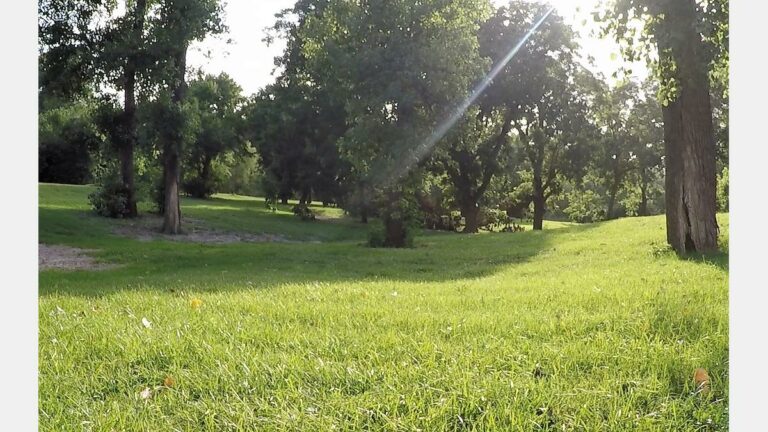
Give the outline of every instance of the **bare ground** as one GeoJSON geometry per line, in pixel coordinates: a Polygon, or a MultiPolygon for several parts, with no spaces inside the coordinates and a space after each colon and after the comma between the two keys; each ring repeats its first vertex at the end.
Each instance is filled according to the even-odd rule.
{"type": "Polygon", "coordinates": [[[103,270],[117,267],[111,264],[100,263],[87,254],[94,251],[59,245],[51,245],[39,244],[39,270],[46,270],[54,269],[67,270],[103,270]]]}
{"type": "Polygon", "coordinates": [[[162,217],[155,215],[144,215],[135,219],[117,221],[117,226],[112,230],[115,234],[143,241],[163,240],[215,244],[227,244],[241,242],[273,242],[294,243],[282,236],[271,234],[255,234],[239,232],[229,232],[212,229],[205,226],[202,221],[196,219],[184,218],[182,226],[183,233],[176,235],[169,235],[161,233],[162,217]]]}

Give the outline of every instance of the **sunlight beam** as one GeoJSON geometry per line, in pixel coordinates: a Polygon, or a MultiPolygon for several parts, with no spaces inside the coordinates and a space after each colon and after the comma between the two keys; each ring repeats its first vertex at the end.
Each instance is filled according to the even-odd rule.
{"type": "Polygon", "coordinates": [[[555,9],[553,6],[542,16],[524,36],[509,52],[506,56],[499,61],[479,84],[475,86],[470,95],[453,110],[449,117],[442,121],[426,139],[406,156],[406,160],[401,163],[396,164],[394,173],[386,179],[388,185],[400,179],[410,171],[412,167],[419,163],[422,159],[428,155],[435,146],[446,134],[463,116],[467,110],[488,87],[501,71],[517,53],[555,9]]]}

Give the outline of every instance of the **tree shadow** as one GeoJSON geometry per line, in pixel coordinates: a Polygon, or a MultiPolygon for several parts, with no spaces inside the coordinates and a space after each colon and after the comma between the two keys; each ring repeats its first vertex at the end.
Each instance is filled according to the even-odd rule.
{"type": "Polygon", "coordinates": [[[729,269],[729,254],[727,250],[707,254],[697,253],[678,254],[678,257],[683,260],[696,263],[707,265],[715,266],[727,272],[729,269]]]}
{"type": "Polygon", "coordinates": [[[366,246],[363,240],[350,240],[321,243],[254,243],[208,244],[159,240],[143,242],[110,234],[110,221],[84,215],[81,210],[50,208],[40,208],[41,241],[99,250],[92,254],[97,260],[122,266],[115,269],[100,271],[45,271],[40,273],[39,294],[43,296],[54,294],[99,297],[126,290],[179,290],[214,291],[265,288],[287,284],[393,281],[422,282],[457,281],[488,276],[508,267],[526,262],[543,252],[551,250],[554,236],[586,232],[596,225],[583,225],[535,232],[509,233],[490,233],[471,235],[445,233],[418,237],[415,249],[373,249],[366,246]]]}

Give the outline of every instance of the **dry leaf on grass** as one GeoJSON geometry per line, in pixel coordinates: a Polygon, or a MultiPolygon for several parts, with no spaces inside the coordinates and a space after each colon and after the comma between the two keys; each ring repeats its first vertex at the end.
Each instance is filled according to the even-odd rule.
{"type": "Polygon", "coordinates": [[[173,377],[171,376],[166,376],[164,380],[163,381],[163,385],[166,387],[170,388],[174,386],[175,385],[175,381],[173,377]]]}
{"type": "Polygon", "coordinates": [[[145,317],[142,318],[142,323],[145,328],[151,328],[151,322],[145,317]]]}
{"type": "Polygon", "coordinates": [[[694,373],[694,382],[696,390],[696,393],[706,396],[710,391],[710,378],[706,370],[702,368],[697,368],[694,373]]]}
{"type": "Polygon", "coordinates": [[[190,307],[191,305],[192,309],[198,309],[202,306],[203,302],[201,299],[197,298],[193,298],[190,302],[190,307]]]}

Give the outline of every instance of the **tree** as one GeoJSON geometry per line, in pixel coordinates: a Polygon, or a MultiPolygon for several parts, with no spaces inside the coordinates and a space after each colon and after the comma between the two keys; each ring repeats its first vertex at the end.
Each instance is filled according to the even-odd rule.
{"type": "Polygon", "coordinates": [[[164,0],[159,6],[157,13],[153,20],[154,32],[153,50],[162,54],[162,60],[156,71],[158,81],[166,84],[165,94],[159,98],[164,101],[165,117],[166,123],[161,133],[164,193],[163,210],[164,220],[162,231],[167,234],[178,234],[181,230],[181,216],[179,196],[182,151],[185,138],[185,128],[186,72],[187,49],[192,41],[201,40],[210,34],[218,34],[225,31],[222,19],[223,9],[218,0],[164,0]]]}
{"type": "Polygon", "coordinates": [[[301,30],[302,48],[309,76],[316,82],[321,83],[345,103],[349,127],[339,143],[343,157],[351,164],[353,172],[362,188],[382,198],[378,204],[385,227],[384,246],[401,247],[407,243],[410,208],[414,200],[415,176],[414,169],[419,168],[433,148],[420,148],[446,107],[451,106],[467,94],[471,82],[482,73],[483,63],[477,56],[477,28],[488,12],[488,3],[480,0],[465,0],[450,2],[431,0],[419,2],[377,0],[358,2],[340,0],[329,3],[320,15],[308,20],[301,30]]]}
{"type": "MultiPolygon", "coordinates": [[[[711,47],[707,44],[708,35],[701,32],[711,27],[721,31],[724,26],[706,26],[708,16],[727,17],[727,5],[722,1],[698,3],[694,0],[615,0],[611,11],[605,17],[597,17],[606,23],[606,30],[614,33],[619,41],[624,44],[626,57],[633,59],[640,55],[631,43],[635,37],[628,24],[631,16],[645,22],[641,37],[645,47],[655,44],[658,57],[657,77],[661,85],[665,143],[665,179],[667,238],[670,245],[681,254],[690,251],[709,252],[717,249],[716,192],[716,154],[711,95],[710,71],[713,60],[711,47]]],[[[716,44],[720,44],[728,38],[715,38],[716,44]]]]}
{"type": "Polygon", "coordinates": [[[112,20],[105,30],[98,61],[108,83],[123,91],[123,110],[114,127],[119,132],[114,134],[118,158],[120,162],[120,178],[126,194],[126,217],[134,217],[138,215],[135,182],[134,154],[137,140],[137,130],[138,126],[136,92],[138,74],[148,67],[151,59],[147,51],[145,36],[145,27],[148,4],[147,0],[136,0],[127,4],[127,13],[123,16],[112,20]]]}
{"type": "MultiPolygon", "coordinates": [[[[558,174],[580,165],[573,163],[584,160],[585,134],[589,127],[586,117],[587,103],[584,93],[588,81],[587,73],[579,68],[574,61],[576,46],[572,31],[557,14],[552,14],[543,24],[532,38],[502,71],[487,91],[480,104],[485,112],[498,112],[503,121],[499,136],[505,136],[509,130],[519,149],[519,154],[524,157],[531,175],[531,194],[521,198],[534,205],[534,229],[541,229],[548,199],[559,190],[558,174]]],[[[496,14],[483,26],[480,37],[482,53],[495,61],[506,56],[509,50],[548,9],[548,5],[513,2],[497,10],[496,14]]]]}
{"type": "Polygon", "coordinates": [[[511,156],[512,150],[509,134],[510,122],[496,113],[484,113],[476,107],[468,112],[467,119],[456,127],[456,131],[446,138],[445,145],[437,149],[434,159],[440,171],[446,173],[453,187],[454,197],[465,220],[464,233],[477,233],[481,222],[481,201],[493,180],[511,156]]]}
{"type": "Polygon", "coordinates": [[[112,12],[112,3],[108,0],[39,0],[38,4],[39,80],[39,98],[41,111],[53,106],[69,102],[82,97],[91,95],[97,76],[97,68],[96,59],[101,46],[102,28],[97,22],[112,12]]]}
{"type": "Polygon", "coordinates": [[[213,163],[223,152],[244,150],[244,144],[241,106],[244,101],[241,87],[225,73],[217,76],[209,75],[202,76],[190,82],[189,89],[189,99],[197,118],[198,125],[194,138],[187,150],[185,161],[187,179],[184,184],[185,191],[196,198],[207,198],[215,191],[213,163]]]}
{"type": "Polygon", "coordinates": [[[94,104],[83,101],[64,105],[44,111],[39,115],[39,170],[38,175],[39,181],[44,182],[75,184],[83,184],[91,180],[92,159],[91,154],[96,152],[102,145],[102,137],[94,122],[94,104]]]}

